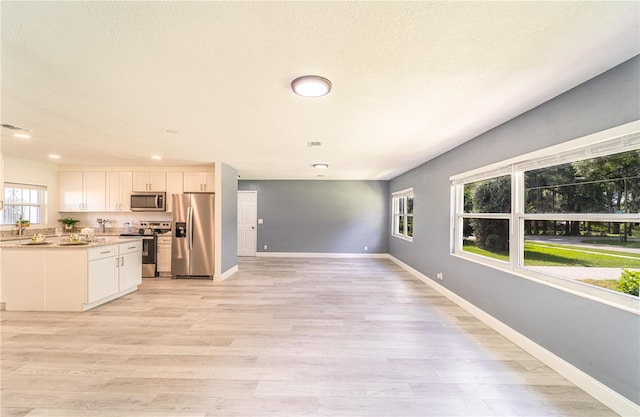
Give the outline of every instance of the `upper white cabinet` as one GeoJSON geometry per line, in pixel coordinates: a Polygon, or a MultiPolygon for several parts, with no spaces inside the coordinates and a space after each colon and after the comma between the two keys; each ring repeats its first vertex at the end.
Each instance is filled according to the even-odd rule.
{"type": "Polygon", "coordinates": [[[133,172],[133,187],[132,191],[161,191],[159,192],[166,191],[167,182],[166,184],[166,172],[133,172]]]}
{"type": "Polygon", "coordinates": [[[214,192],[215,188],[215,177],[214,172],[184,172],[184,185],[183,190],[185,193],[192,192],[214,192]]]}
{"type": "Polygon", "coordinates": [[[105,172],[86,172],[59,172],[60,207],[60,211],[105,211],[106,205],[106,197],[105,172]]]}
{"type": "Polygon", "coordinates": [[[167,186],[166,191],[166,212],[172,212],[172,194],[183,194],[183,172],[167,172],[166,175],[167,186]]]}
{"type": "Polygon", "coordinates": [[[110,212],[117,211],[130,211],[130,196],[132,189],[132,172],[114,172],[106,172],[106,210],[110,212]]]}

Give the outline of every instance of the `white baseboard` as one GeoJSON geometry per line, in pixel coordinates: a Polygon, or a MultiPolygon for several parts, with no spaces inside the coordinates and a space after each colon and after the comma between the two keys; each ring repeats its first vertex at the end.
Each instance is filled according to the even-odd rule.
{"type": "Polygon", "coordinates": [[[388,258],[471,314],[539,360],[620,415],[626,417],[640,417],[640,405],[636,404],[556,355],[477,307],[418,271],[389,254],[388,258]]]}
{"type": "Polygon", "coordinates": [[[256,257],[282,257],[305,258],[389,258],[389,254],[385,253],[319,253],[297,252],[256,252],[256,257]]]}
{"type": "Polygon", "coordinates": [[[223,281],[225,280],[238,271],[238,265],[236,265],[223,273],[222,274],[222,275],[218,277],[216,277],[215,281],[223,281]]]}

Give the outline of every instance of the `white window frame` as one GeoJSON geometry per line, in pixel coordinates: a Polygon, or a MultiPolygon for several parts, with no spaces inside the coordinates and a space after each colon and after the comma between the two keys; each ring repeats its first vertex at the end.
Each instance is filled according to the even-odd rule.
{"type": "Polygon", "coordinates": [[[547,213],[543,214],[525,213],[525,188],[524,175],[525,171],[568,163],[626,151],[640,149],[640,121],[636,121],[613,128],[491,165],[450,177],[451,185],[451,255],[495,268],[508,271],[516,275],[552,286],[620,308],[640,314],[640,302],[637,297],[597,287],[576,281],[535,271],[524,266],[524,226],[526,220],[543,220],[611,222],[640,222],[640,213],[611,214],[605,213],[547,213]],[[463,222],[465,218],[481,218],[509,218],[509,261],[507,262],[463,251],[463,222]],[[464,213],[464,184],[511,174],[511,213],[491,214],[464,213]]]}
{"type": "MultiPolygon", "coordinates": [[[[21,207],[25,206],[38,208],[39,214],[39,222],[34,221],[30,221],[30,224],[36,224],[41,225],[47,222],[46,216],[47,212],[47,187],[38,185],[8,182],[4,182],[4,193],[8,189],[18,189],[36,191],[41,195],[39,197],[40,203],[14,203],[7,199],[3,195],[4,203],[4,212],[10,211],[12,207],[20,206],[21,207]]],[[[2,223],[1,226],[9,226],[14,224],[13,222],[11,223],[2,223]]]]}
{"type": "Polygon", "coordinates": [[[412,225],[414,225],[413,219],[414,219],[415,206],[412,213],[407,212],[408,205],[407,204],[408,197],[412,197],[414,203],[415,205],[415,196],[413,188],[408,188],[403,190],[392,193],[392,204],[391,211],[392,217],[391,222],[392,232],[392,236],[411,242],[413,241],[413,232],[415,231],[415,227],[412,228],[412,236],[409,236],[408,231],[408,218],[412,217],[412,225]],[[396,229],[401,217],[405,218],[403,225],[403,231],[399,233],[396,229]],[[400,201],[402,201],[403,210],[397,210],[400,201]]]}

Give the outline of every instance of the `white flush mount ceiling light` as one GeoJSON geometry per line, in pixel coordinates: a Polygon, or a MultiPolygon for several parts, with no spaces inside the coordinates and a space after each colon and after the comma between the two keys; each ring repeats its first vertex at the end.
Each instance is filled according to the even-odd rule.
{"type": "Polygon", "coordinates": [[[318,164],[313,164],[313,166],[315,169],[322,170],[327,169],[329,167],[328,164],[324,163],[316,163],[318,164]]]}
{"type": "Polygon", "coordinates": [[[156,160],[160,160],[163,158],[159,155],[153,155],[152,154],[151,159],[156,160]]]}
{"type": "Polygon", "coordinates": [[[59,159],[62,157],[58,154],[50,154],[47,156],[51,159],[59,159]]]}
{"type": "Polygon", "coordinates": [[[306,75],[294,79],[291,83],[292,90],[298,95],[305,97],[320,97],[329,93],[333,84],[327,79],[323,77],[315,75],[306,75]]]}

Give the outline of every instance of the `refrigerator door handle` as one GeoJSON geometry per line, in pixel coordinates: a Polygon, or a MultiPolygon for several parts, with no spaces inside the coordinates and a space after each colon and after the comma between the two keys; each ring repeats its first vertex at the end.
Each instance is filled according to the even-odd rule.
{"type": "Polygon", "coordinates": [[[187,226],[186,224],[187,232],[187,250],[191,251],[193,247],[193,208],[188,206],[187,211],[187,226]]]}

